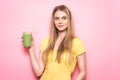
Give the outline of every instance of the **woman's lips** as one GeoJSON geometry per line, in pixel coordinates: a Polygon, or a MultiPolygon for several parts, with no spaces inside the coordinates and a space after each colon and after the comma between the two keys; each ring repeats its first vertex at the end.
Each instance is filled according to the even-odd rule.
{"type": "Polygon", "coordinates": [[[59,25],[59,27],[63,27],[65,25],[59,25]]]}

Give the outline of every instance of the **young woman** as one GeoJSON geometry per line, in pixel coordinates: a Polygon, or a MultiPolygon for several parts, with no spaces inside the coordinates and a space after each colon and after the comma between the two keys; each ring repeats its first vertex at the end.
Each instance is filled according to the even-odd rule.
{"type": "Polygon", "coordinates": [[[29,48],[28,48],[30,55],[32,66],[34,71],[37,76],[41,76],[40,79],[41,80],[71,80],[71,75],[74,70],[76,64],[78,61],[78,63],[80,70],[79,74],[77,78],[77,80],[84,80],[86,73],[85,51],[85,48],[81,40],[77,37],[75,37],[74,32],[74,28],[72,16],[70,10],[64,5],[58,5],[60,6],[56,6],[53,11],[51,21],[50,36],[47,38],[43,39],[42,43],[41,41],[40,51],[40,55],[41,53],[39,60],[37,60],[35,55],[34,48],[34,42],[31,43],[33,43],[31,47],[29,48]]]}

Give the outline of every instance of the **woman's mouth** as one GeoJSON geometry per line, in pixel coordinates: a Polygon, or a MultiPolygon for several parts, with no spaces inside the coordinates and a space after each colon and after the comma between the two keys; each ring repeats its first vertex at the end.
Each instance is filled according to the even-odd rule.
{"type": "Polygon", "coordinates": [[[60,25],[57,27],[61,27],[60,28],[64,26],[65,25],[60,25]]]}

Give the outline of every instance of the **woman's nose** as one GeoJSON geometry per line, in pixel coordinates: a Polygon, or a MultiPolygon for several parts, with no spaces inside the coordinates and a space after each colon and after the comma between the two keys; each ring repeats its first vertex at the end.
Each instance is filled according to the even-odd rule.
{"type": "Polygon", "coordinates": [[[59,19],[59,24],[63,23],[62,22],[62,19],[59,19]]]}

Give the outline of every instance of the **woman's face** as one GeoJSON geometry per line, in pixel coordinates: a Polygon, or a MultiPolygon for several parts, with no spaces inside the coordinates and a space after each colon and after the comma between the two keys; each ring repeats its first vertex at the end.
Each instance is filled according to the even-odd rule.
{"type": "Polygon", "coordinates": [[[63,32],[61,31],[66,31],[66,30],[68,26],[68,20],[69,22],[67,14],[63,11],[56,11],[54,15],[54,21],[55,27],[56,27],[58,31],[63,32]]]}

